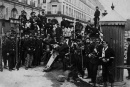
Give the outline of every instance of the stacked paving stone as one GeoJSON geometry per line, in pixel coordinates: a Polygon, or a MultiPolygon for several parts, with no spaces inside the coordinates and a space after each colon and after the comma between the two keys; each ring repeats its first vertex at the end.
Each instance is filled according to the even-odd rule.
{"type": "Polygon", "coordinates": [[[126,39],[129,38],[130,38],[130,31],[125,31],[124,42],[124,55],[125,61],[127,58],[127,54],[126,56],[127,52],[128,44],[126,39]]]}

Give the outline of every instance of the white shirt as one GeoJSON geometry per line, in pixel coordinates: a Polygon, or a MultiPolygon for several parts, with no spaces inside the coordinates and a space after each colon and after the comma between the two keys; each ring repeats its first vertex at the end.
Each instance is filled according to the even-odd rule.
{"type": "Polygon", "coordinates": [[[105,52],[108,48],[108,45],[107,47],[102,49],[102,57],[105,57],[105,52]]]}

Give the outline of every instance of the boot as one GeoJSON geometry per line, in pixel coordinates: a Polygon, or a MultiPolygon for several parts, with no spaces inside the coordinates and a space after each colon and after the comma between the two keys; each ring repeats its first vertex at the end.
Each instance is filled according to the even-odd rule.
{"type": "Polygon", "coordinates": [[[107,87],[107,83],[105,82],[103,86],[103,87],[107,87]]]}
{"type": "Polygon", "coordinates": [[[114,87],[113,83],[111,83],[111,87],[114,87]]]}

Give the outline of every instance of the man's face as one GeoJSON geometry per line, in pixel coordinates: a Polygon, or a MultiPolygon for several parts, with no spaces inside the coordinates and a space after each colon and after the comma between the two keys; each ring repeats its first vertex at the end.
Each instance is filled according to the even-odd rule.
{"type": "Polygon", "coordinates": [[[103,42],[103,46],[105,49],[108,45],[106,42],[103,42]]]}
{"type": "Polygon", "coordinates": [[[99,8],[96,8],[96,10],[99,10],[99,8]]]}
{"type": "Polygon", "coordinates": [[[86,43],[89,43],[91,41],[88,39],[86,39],[86,43]]]}
{"type": "Polygon", "coordinates": [[[96,39],[96,43],[100,43],[100,40],[98,39],[96,39]]]}
{"type": "Polygon", "coordinates": [[[43,13],[42,11],[42,15],[45,15],[44,11],[43,13]]]}

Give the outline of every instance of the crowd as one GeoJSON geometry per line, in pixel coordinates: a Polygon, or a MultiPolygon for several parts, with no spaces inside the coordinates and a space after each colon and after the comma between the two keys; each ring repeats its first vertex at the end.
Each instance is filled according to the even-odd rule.
{"type": "MultiPolygon", "coordinates": [[[[39,15],[37,17],[35,12],[32,12],[31,15],[30,19],[28,19],[27,20],[25,11],[22,11],[20,16],[19,17],[20,21],[21,21],[19,29],[20,29],[20,37],[17,37],[13,30],[12,30],[4,36],[3,40],[2,51],[3,60],[4,64],[4,68],[7,69],[7,64],[10,72],[16,68],[18,71],[21,66],[25,66],[25,69],[28,70],[28,68],[33,68],[31,67],[39,66],[41,62],[44,62],[44,65],[46,65],[54,51],[57,51],[58,53],[57,57],[54,61],[52,65],[53,66],[54,63],[58,61],[62,63],[63,65],[63,70],[69,70],[71,71],[69,75],[68,80],[72,79],[75,80],[78,78],[78,74],[80,74],[84,79],[85,77],[85,69],[87,69],[88,73],[88,77],[86,78],[91,78],[91,81],[95,87],[96,85],[96,80],[98,68],[100,66],[102,66],[104,87],[107,87],[107,83],[108,79],[107,79],[109,76],[109,82],[111,83],[111,87],[113,87],[114,80],[112,72],[113,63],[114,55],[115,57],[113,50],[109,47],[107,42],[102,40],[101,36],[100,26],[98,27],[95,26],[99,23],[96,22],[95,25],[90,24],[90,20],[85,28],[85,36],[82,36],[81,32],[83,29],[83,25],[76,25],[74,31],[74,26],[71,25],[68,21],[63,18],[62,22],[60,24],[56,21],[53,21],[50,19],[47,20],[43,10],[42,15],[39,15]]],[[[48,68],[43,70],[43,71],[47,71],[51,70],[52,67],[49,67],[49,70],[48,68]]],[[[100,17],[96,17],[94,20],[98,21],[100,17]]],[[[98,16],[101,15],[97,11],[98,16]]]]}

